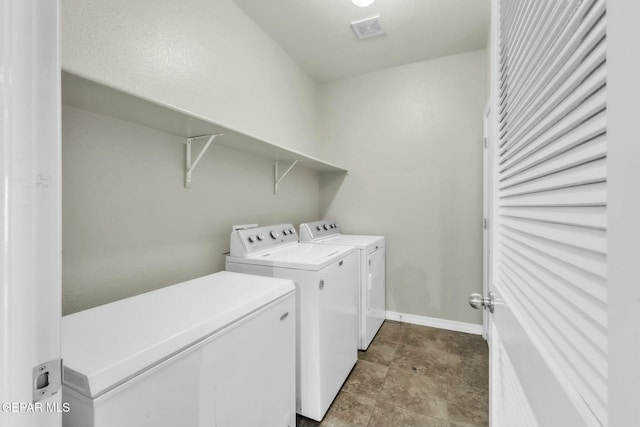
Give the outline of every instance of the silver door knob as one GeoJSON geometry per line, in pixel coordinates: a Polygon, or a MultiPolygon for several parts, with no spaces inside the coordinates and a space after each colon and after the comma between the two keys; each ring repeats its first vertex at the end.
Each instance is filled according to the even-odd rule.
{"type": "Polygon", "coordinates": [[[484,297],[480,294],[476,293],[470,295],[469,300],[469,305],[475,309],[488,308],[491,313],[495,312],[494,311],[494,293],[490,291],[488,297],[484,297]]]}

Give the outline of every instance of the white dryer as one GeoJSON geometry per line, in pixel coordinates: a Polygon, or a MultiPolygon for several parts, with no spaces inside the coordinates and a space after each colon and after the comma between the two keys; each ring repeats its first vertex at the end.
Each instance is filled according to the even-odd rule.
{"type": "Polygon", "coordinates": [[[235,231],[231,235],[230,254],[226,259],[226,270],[294,280],[296,288],[297,309],[296,318],[297,347],[296,368],[297,377],[296,400],[296,409],[299,414],[320,421],[328,409],[357,360],[357,282],[358,272],[357,255],[354,248],[346,246],[318,245],[298,242],[298,236],[292,224],[283,224],[235,231]]]}
{"type": "Polygon", "coordinates": [[[300,224],[300,241],[320,244],[353,246],[357,249],[359,265],[359,330],[358,349],[366,350],[381,326],[386,316],[385,287],[385,240],[384,236],[351,235],[341,234],[339,225],[335,221],[325,220],[300,224]]]}

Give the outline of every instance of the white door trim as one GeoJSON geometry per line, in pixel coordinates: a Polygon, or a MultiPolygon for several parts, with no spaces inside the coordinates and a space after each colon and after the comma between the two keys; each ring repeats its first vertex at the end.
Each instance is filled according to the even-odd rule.
{"type": "Polygon", "coordinates": [[[608,178],[608,286],[609,290],[608,311],[609,329],[608,341],[609,391],[608,402],[609,426],[640,426],[640,406],[637,401],[640,388],[640,270],[640,199],[638,195],[640,184],[640,169],[637,164],[640,157],[640,86],[637,79],[640,74],[640,59],[637,42],[640,38],[640,29],[637,18],[640,14],[640,1],[608,1],[607,6],[607,60],[608,74],[607,89],[608,129],[609,147],[607,160],[608,178]]]}
{"type": "MultiPolygon", "coordinates": [[[[492,278],[492,251],[491,247],[492,241],[491,234],[493,205],[492,192],[493,166],[492,157],[493,150],[491,149],[493,141],[491,115],[491,100],[489,100],[485,109],[483,117],[483,226],[483,296],[488,296],[490,285],[492,278]]],[[[489,313],[483,309],[483,337],[488,341],[489,327],[489,313]]]]}
{"type": "Polygon", "coordinates": [[[33,404],[45,390],[56,391],[56,386],[42,387],[34,395],[33,368],[51,360],[59,367],[60,349],[61,273],[60,202],[60,85],[59,0],[26,1],[22,0],[0,0],[0,28],[2,44],[0,50],[0,172],[2,183],[0,187],[0,272],[0,405],[0,424],[14,427],[61,426],[61,390],[39,402],[40,406],[33,404]]]}

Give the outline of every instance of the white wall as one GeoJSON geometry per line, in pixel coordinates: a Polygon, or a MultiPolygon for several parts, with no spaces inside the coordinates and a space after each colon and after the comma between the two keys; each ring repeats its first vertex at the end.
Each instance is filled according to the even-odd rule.
{"type": "Polygon", "coordinates": [[[198,113],[230,128],[313,155],[317,153],[316,104],[318,84],[230,0],[107,0],[62,0],[62,65],[64,70],[131,92],[198,113]]]}
{"type": "MultiPolygon", "coordinates": [[[[199,164],[191,191],[183,189],[184,145],[181,138],[95,115],[66,108],[63,120],[63,313],[69,313],[220,270],[232,223],[301,222],[318,217],[318,175],[303,168],[293,169],[276,197],[272,191],[272,162],[213,145],[199,164]]],[[[230,0],[138,0],[62,0],[62,65],[65,70],[156,101],[171,104],[245,133],[313,155],[317,154],[317,83],[230,0]]]]}
{"type": "Polygon", "coordinates": [[[387,237],[387,310],[481,324],[481,312],[471,309],[466,302],[470,293],[482,291],[482,118],[488,95],[486,51],[473,52],[374,72],[321,85],[320,109],[323,156],[329,161],[338,161],[350,171],[345,178],[326,176],[320,179],[320,207],[322,217],[338,219],[346,233],[383,234],[387,237]]]}
{"type": "Polygon", "coordinates": [[[194,173],[192,189],[184,189],[184,139],[175,136],[80,110],[64,107],[63,112],[62,216],[63,272],[63,315],[225,269],[223,253],[229,250],[229,237],[232,224],[257,223],[263,225],[285,222],[298,223],[317,218],[319,211],[318,174],[303,168],[294,168],[280,186],[278,195],[273,195],[273,165],[271,161],[214,145],[205,154],[194,173]]]}

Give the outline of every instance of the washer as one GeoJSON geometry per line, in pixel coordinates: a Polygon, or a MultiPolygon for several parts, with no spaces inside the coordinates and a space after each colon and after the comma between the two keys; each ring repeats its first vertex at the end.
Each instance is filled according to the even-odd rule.
{"type": "Polygon", "coordinates": [[[325,220],[300,224],[300,241],[320,244],[353,246],[357,249],[359,260],[359,324],[358,347],[361,351],[367,349],[386,317],[385,292],[385,236],[349,235],[341,234],[340,226],[334,221],[325,220]]]}
{"type": "Polygon", "coordinates": [[[358,320],[357,316],[358,296],[358,255],[353,247],[341,245],[321,245],[299,242],[295,228],[290,223],[272,226],[253,228],[234,231],[231,235],[230,254],[226,259],[226,270],[293,280],[296,287],[297,310],[296,315],[296,370],[297,376],[296,399],[296,412],[320,422],[357,360],[357,346],[358,320]]]}

